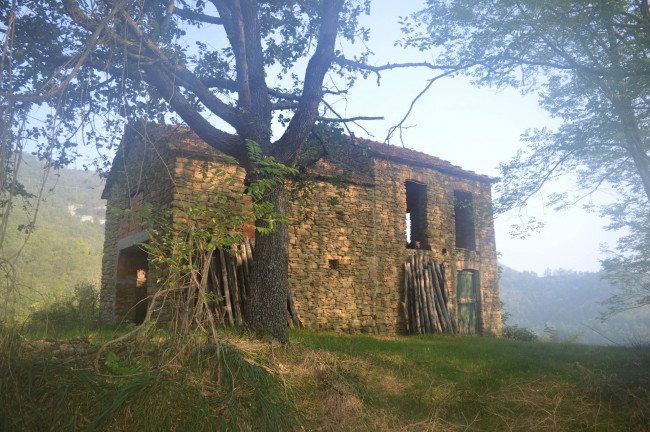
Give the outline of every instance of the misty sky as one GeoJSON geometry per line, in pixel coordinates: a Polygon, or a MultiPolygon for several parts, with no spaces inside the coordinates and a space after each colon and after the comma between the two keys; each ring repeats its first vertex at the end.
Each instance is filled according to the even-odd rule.
{"type": "MultiPolygon", "coordinates": [[[[538,107],[536,94],[523,96],[513,89],[476,88],[464,77],[439,80],[418,103],[406,124],[411,127],[404,132],[404,144],[408,147],[440,157],[464,168],[491,176],[497,176],[499,163],[508,161],[523,146],[519,136],[529,128],[544,127],[555,128],[559,123],[538,107]]],[[[547,223],[545,228],[525,239],[512,239],[509,227],[519,219],[515,211],[499,217],[496,222],[497,250],[501,253],[500,262],[518,270],[532,270],[542,274],[547,269],[563,268],[581,271],[598,271],[601,243],[607,242],[613,247],[618,236],[603,229],[606,221],[582,210],[580,204],[571,210],[558,213],[544,206],[543,200],[538,199],[528,212],[547,223]]],[[[384,121],[367,121],[362,124],[372,135],[372,139],[383,141],[390,126],[398,123],[407,110],[411,100],[424,88],[432,72],[399,70],[382,74],[381,86],[377,87],[375,76],[358,83],[347,100],[340,100],[335,108],[348,115],[379,115],[387,117],[384,121]]],[[[371,27],[371,39],[369,45],[375,53],[374,64],[430,60],[431,54],[405,51],[392,45],[400,36],[397,16],[403,16],[423,4],[417,0],[397,2],[389,0],[374,0],[371,17],[365,23],[371,27]]],[[[562,184],[548,185],[555,190],[570,189],[576,187],[568,181],[562,184]]],[[[605,192],[588,198],[597,203],[611,199],[605,192]]],[[[363,130],[356,128],[354,132],[360,136],[368,136],[363,130]]],[[[399,139],[392,139],[391,143],[400,144],[399,139]]]]}

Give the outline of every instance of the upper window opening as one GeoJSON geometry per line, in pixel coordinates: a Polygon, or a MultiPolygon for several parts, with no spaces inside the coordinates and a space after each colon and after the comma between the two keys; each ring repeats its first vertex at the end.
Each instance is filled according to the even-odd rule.
{"type": "Polygon", "coordinates": [[[412,181],[406,181],[405,185],[406,187],[406,238],[407,248],[418,249],[423,248],[427,245],[426,236],[426,210],[427,206],[426,185],[412,181]]]}
{"type": "Polygon", "coordinates": [[[473,197],[471,193],[459,191],[454,191],[454,205],[455,217],[456,239],[456,247],[471,250],[476,250],[475,227],[475,217],[473,197]]]}

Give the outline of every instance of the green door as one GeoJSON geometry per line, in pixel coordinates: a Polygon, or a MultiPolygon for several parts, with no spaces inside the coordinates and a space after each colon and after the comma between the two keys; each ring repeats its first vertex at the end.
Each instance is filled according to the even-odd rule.
{"type": "Polygon", "coordinates": [[[475,272],[466,270],[457,272],[457,294],[458,316],[458,325],[461,334],[475,334],[477,331],[476,306],[475,272]]]}

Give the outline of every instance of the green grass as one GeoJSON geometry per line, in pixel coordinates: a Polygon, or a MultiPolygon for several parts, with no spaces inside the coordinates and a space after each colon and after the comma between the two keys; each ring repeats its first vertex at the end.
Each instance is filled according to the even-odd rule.
{"type": "MultiPolygon", "coordinates": [[[[154,330],[136,341],[112,345],[102,354],[99,372],[92,367],[98,345],[129,329],[115,328],[98,332],[72,343],[27,340],[5,334],[0,347],[0,430],[256,430],[459,431],[647,431],[650,420],[650,349],[646,346],[626,348],[523,342],[472,337],[429,336],[417,337],[389,337],[353,336],[292,330],[290,344],[284,347],[261,341],[240,330],[222,331],[223,349],[209,343],[199,334],[184,342],[173,340],[167,330],[154,330]]],[[[68,337],[88,336],[71,332],[68,337]]]]}
{"type": "MultiPolygon", "coordinates": [[[[471,337],[430,336],[403,338],[376,338],[365,336],[345,336],[300,331],[292,334],[293,343],[303,348],[331,355],[325,363],[326,377],[304,386],[308,391],[303,400],[313,400],[329,383],[346,383],[348,398],[357,402],[356,414],[349,418],[345,428],[352,430],[533,430],[647,430],[650,423],[650,349],[644,348],[601,347],[545,343],[532,343],[471,337]]],[[[340,427],[340,423],[331,425],[330,431],[340,427]]],[[[302,411],[311,410],[307,404],[302,411]]],[[[318,428],[316,423],[309,428],[318,428]]]]}

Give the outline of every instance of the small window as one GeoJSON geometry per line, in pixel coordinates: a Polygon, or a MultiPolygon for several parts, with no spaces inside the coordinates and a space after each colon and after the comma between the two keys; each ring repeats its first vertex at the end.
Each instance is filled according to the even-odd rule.
{"type": "Polygon", "coordinates": [[[334,270],[338,270],[339,266],[339,260],[337,259],[329,259],[328,262],[329,269],[334,270]]]}
{"type": "Polygon", "coordinates": [[[454,191],[454,196],[455,200],[454,205],[455,217],[456,239],[456,248],[461,248],[469,250],[476,250],[475,227],[475,217],[473,197],[471,193],[459,191],[454,191]]]}
{"type": "Polygon", "coordinates": [[[427,246],[426,231],[427,220],[426,215],[427,202],[426,189],[426,185],[412,181],[406,181],[406,213],[405,217],[406,221],[406,238],[407,248],[416,249],[424,248],[427,246]]]}

